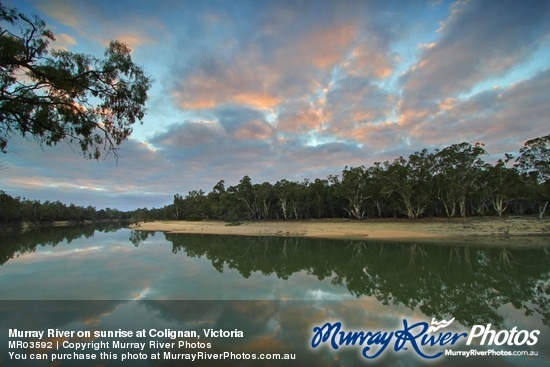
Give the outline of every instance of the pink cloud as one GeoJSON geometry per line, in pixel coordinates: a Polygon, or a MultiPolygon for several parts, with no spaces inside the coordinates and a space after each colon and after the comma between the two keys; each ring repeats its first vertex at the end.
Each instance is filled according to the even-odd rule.
{"type": "Polygon", "coordinates": [[[376,40],[367,40],[354,48],[348,60],[343,63],[343,67],[349,75],[353,76],[372,77],[382,79],[389,77],[394,72],[394,65],[399,60],[397,55],[390,55],[384,46],[378,45],[376,40]]]}
{"type": "Polygon", "coordinates": [[[277,82],[278,72],[262,64],[253,53],[249,54],[244,53],[226,61],[219,59],[211,59],[206,63],[195,68],[192,73],[172,91],[172,96],[179,107],[186,109],[209,109],[225,104],[237,104],[249,106],[260,109],[270,109],[280,102],[280,97],[272,91],[273,87],[277,82]]]}
{"type": "Polygon", "coordinates": [[[289,60],[293,60],[302,64],[312,65],[320,69],[325,69],[330,68],[341,62],[354,41],[356,34],[356,27],[352,24],[340,24],[335,26],[318,29],[301,37],[298,37],[296,41],[291,43],[288,48],[282,49],[283,53],[282,58],[289,60]],[[294,56],[289,55],[287,51],[293,52],[294,56]]]}
{"type": "Polygon", "coordinates": [[[295,103],[285,106],[283,111],[279,115],[277,121],[277,130],[286,133],[300,133],[320,130],[324,119],[324,112],[322,107],[316,106],[310,103],[302,102],[295,103]]]}

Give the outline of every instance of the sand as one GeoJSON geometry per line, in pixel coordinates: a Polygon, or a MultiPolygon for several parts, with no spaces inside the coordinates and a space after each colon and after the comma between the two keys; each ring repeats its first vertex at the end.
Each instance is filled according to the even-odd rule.
{"type": "Polygon", "coordinates": [[[343,220],[265,221],[258,221],[231,223],[220,221],[159,221],[133,224],[131,228],[136,230],[157,231],[176,233],[231,235],[308,237],[321,238],[356,239],[446,241],[452,239],[461,241],[466,240],[481,239],[494,241],[517,239],[526,242],[527,237],[531,243],[535,237],[537,243],[550,246],[550,220],[540,220],[530,217],[513,217],[497,218],[470,218],[462,219],[454,218],[448,219],[436,218],[412,220],[401,219],[369,219],[361,221],[343,220]]]}

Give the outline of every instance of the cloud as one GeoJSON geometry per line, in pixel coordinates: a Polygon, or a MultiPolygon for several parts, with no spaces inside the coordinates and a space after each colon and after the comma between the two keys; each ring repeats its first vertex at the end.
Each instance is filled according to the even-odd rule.
{"type": "Polygon", "coordinates": [[[387,43],[383,43],[381,39],[372,36],[359,43],[352,51],[348,59],[344,61],[342,66],[348,75],[356,77],[366,77],[376,79],[383,79],[388,77],[394,72],[394,68],[399,60],[398,54],[391,52],[387,47],[387,43]]]}
{"type": "Polygon", "coordinates": [[[273,137],[274,130],[269,123],[266,122],[263,114],[257,111],[244,108],[224,107],[217,110],[216,113],[219,117],[220,123],[228,134],[237,139],[253,141],[254,140],[268,140],[273,137]]]}
{"type": "Polygon", "coordinates": [[[520,63],[526,61],[539,47],[546,38],[549,28],[547,20],[550,13],[549,3],[505,1],[492,2],[476,1],[460,1],[453,4],[450,15],[442,24],[439,31],[442,37],[429,47],[424,48],[417,63],[402,76],[403,98],[401,105],[402,123],[415,123],[438,112],[438,102],[463,93],[468,93],[479,83],[490,77],[502,76],[520,63]]]}
{"type": "Polygon", "coordinates": [[[123,143],[120,149],[121,158],[117,163],[112,157],[97,161],[85,160],[78,152],[78,147],[72,148],[67,144],[61,143],[54,147],[44,147],[44,151],[35,142],[19,137],[14,137],[10,143],[12,150],[6,158],[5,169],[1,178],[2,189],[12,196],[23,196],[41,200],[60,201],[86,206],[92,203],[101,207],[127,208],[130,203],[134,207],[161,201],[163,196],[173,192],[168,183],[163,181],[168,163],[164,158],[145,144],[131,139],[123,143]]]}
{"type": "Polygon", "coordinates": [[[58,34],[54,37],[56,38],[54,42],[52,43],[52,47],[56,49],[60,49],[67,50],[72,46],[76,45],[77,43],[76,39],[69,35],[64,33],[60,33],[62,34],[58,34]]]}
{"type": "MultiPolygon", "coordinates": [[[[114,3],[110,1],[97,1],[92,3],[85,1],[52,0],[38,3],[38,8],[61,25],[69,27],[79,35],[76,39],[96,42],[104,47],[109,44],[110,40],[116,39],[127,44],[134,51],[139,47],[156,43],[158,38],[158,32],[164,30],[164,25],[153,16],[144,12],[148,3],[133,3],[136,8],[130,9],[123,3],[114,3]],[[139,28],[134,27],[139,23],[139,28]]],[[[73,37],[55,32],[59,42],[60,37],[62,48],[75,45],[78,41],[73,37]]]]}
{"type": "Polygon", "coordinates": [[[324,120],[324,110],[323,106],[319,106],[314,103],[301,100],[293,101],[279,107],[279,113],[277,117],[277,131],[287,134],[299,134],[306,133],[310,131],[318,131],[322,128],[322,124],[324,120]]]}
{"type": "Polygon", "coordinates": [[[305,65],[323,70],[329,69],[340,63],[353,43],[356,35],[356,28],[354,24],[348,24],[344,23],[319,29],[313,29],[306,33],[289,40],[290,44],[286,47],[279,48],[277,54],[277,58],[286,65],[294,63],[296,68],[300,68],[305,65]]]}
{"type": "Polygon", "coordinates": [[[526,140],[546,134],[548,130],[546,116],[550,115],[550,108],[545,97],[550,94],[550,69],[545,69],[529,79],[524,80],[507,87],[495,88],[478,93],[466,99],[454,101],[453,105],[421,123],[411,130],[411,135],[427,143],[432,144],[452,143],[460,141],[480,141],[486,143],[490,151],[516,152],[526,140]]]}
{"type": "Polygon", "coordinates": [[[327,97],[327,113],[330,117],[331,130],[337,133],[343,129],[352,129],[359,124],[377,122],[387,120],[395,102],[395,98],[387,91],[374,84],[367,78],[355,77],[347,77],[337,83],[337,86],[328,92],[327,97]]]}
{"type": "Polygon", "coordinates": [[[53,1],[41,2],[38,5],[39,9],[45,13],[48,16],[54,18],[58,22],[64,25],[67,25],[71,27],[76,28],[80,26],[85,22],[85,18],[80,15],[77,8],[73,6],[69,3],[65,1],[61,0],[51,0],[53,1]]]}
{"type": "Polygon", "coordinates": [[[269,181],[273,183],[283,178],[295,180],[322,178],[330,174],[339,173],[343,167],[342,162],[356,163],[365,159],[356,143],[338,142],[329,142],[310,145],[299,135],[280,136],[272,126],[262,118],[262,114],[254,110],[236,106],[220,108],[211,112],[211,120],[191,120],[169,126],[165,131],[156,135],[151,142],[171,163],[174,168],[179,167],[177,177],[188,185],[194,184],[190,189],[195,189],[199,187],[210,189],[222,178],[230,185],[235,184],[245,175],[249,175],[254,181],[269,181]]]}
{"type": "Polygon", "coordinates": [[[550,5],[546,2],[479,1],[431,2],[284,1],[270,2],[131,2],[55,0],[35,3],[57,35],[60,46],[99,55],[106,41],[116,37],[136,48],[135,59],[155,80],[144,125],[135,127],[133,138],[123,144],[118,167],[113,161],[87,162],[65,145],[42,151],[33,143],[17,139],[15,152],[2,158],[7,169],[0,178],[2,188],[17,195],[80,202],[87,200],[101,206],[141,207],[156,201],[162,207],[175,194],[197,189],[209,190],[222,178],[231,186],[248,174],[254,182],[324,178],[346,167],[393,159],[426,147],[434,148],[462,141],[484,141],[489,151],[516,151],[525,140],[545,134],[549,78],[547,65],[550,5]]]}
{"type": "Polygon", "coordinates": [[[265,121],[258,119],[258,113],[252,110],[233,107],[229,112],[226,108],[219,112],[220,116],[213,115],[213,120],[187,120],[182,123],[170,125],[166,130],[155,135],[151,140],[152,144],[159,148],[159,152],[165,156],[175,171],[171,173],[174,177],[174,186],[179,191],[185,188],[175,182],[184,182],[187,190],[202,188],[211,189],[221,178],[233,182],[252,172],[261,172],[273,165],[276,153],[273,149],[272,142],[269,138],[272,133],[272,129],[265,121]]]}
{"type": "MultiPolygon", "coordinates": [[[[387,47],[390,32],[370,23],[357,15],[353,5],[345,2],[340,3],[328,2],[325,9],[317,4],[290,4],[283,1],[263,6],[244,5],[238,14],[232,6],[222,15],[209,12],[198,18],[208,20],[199,24],[191,23],[192,29],[187,28],[180,34],[180,50],[171,69],[173,73],[168,91],[177,106],[183,109],[211,109],[224,105],[231,104],[272,111],[286,103],[306,99],[329,85],[337,67],[353,75],[378,79],[388,77],[396,60],[396,54],[387,47]],[[243,24],[242,15],[253,11],[254,17],[248,18],[243,24]],[[359,35],[365,29],[371,33],[367,36],[359,35]],[[193,50],[189,50],[189,44],[194,44],[193,50]]],[[[366,18],[375,20],[378,9],[374,9],[366,18]]]]}
{"type": "Polygon", "coordinates": [[[277,75],[276,71],[270,70],[256,61],[253,53],[244,52],[235,56],[230,60],[222,60],[213,55],[202,55],[198,60],[194,60],[191,65],[185,64],[182,71],[175,70],[177,77],[174,81],[171,94],[177,106],[184,109],[204,109],[213,108],[226,104],[238,104],[261,109],[270,109],[280,102],[280,98],[271,90],[271,86],[276,83],[277,75]]]}

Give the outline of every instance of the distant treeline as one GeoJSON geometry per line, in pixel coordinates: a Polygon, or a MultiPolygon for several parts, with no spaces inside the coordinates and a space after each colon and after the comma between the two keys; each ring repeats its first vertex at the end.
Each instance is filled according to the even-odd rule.
{"type": "Polygon", "coordinates": [[[145,208],[127,212],[107,208],[98,210],[91,206],[83,207],[55,202],[42,202],[11,197],[0,190],[0,222],[9,223],[25,221],[89,220],[187,220],[219,219],[228,221],[249,220],[288,220],[334,218],[348,218],[361,219],[369,217],[389,218],[402,217],[408,218],[429,217],[458,217],[492,215],[536,215],[541,219],[547,210],[550,199],[550,135],[527,141],[519,151],[518,158],[508,154],[494,164],[485,163],[484,158],[487,154],[483,144],[458,143],[432,152],[424,149],[405,158],[401,156],[392,161],[376,162],[373,166],[345,167],[340,175],[331,175],[324,179],[306,180],[299,182],[283,179],[275,183],[252,183],[250,176],[244,176],[237,185],[226,187],[224,180],[219,181],[208,194],[201,190],[190,191],[187,196],[174,195],[173,203],[162,208],[149,209],[145,208]]]}
{"type": "Polygon", "coordinates": [[[526,141],[517,158],[508,153],[494,164],[488,164],[483,160],[487,153],[483,144],[459,143],[431,152],[426,149],[412,154],[407,158],[400,157],[391,162],[376,163],[370,167],[345,167],[340,175],[331,175],[324,179],[306,180],[299,182],[283,179],[275,183],[253,183],[249,176],[242,177],[238,185],[226,187],[223,180],[219,181],[208,194],[201,190],[190,191],[187,196],[174,195],[173,203],[161,209],[139,209],[133,213],[137,220],[165,219],[188,220],[219,219],[231,221],[244,220],[287,220],[333,218],[399,217],[414,218],[430,216],[445,217],[457,217],[512,214],[519,215],[536,215],[541,219],[547,210],[550,197],[550,135],[526,141]]]}
{"type": "Polygon", "coordinates": [[[67,205],[59,201],[52,202],[48,201],[43,202],[18,197],[14,198],[0,190],[0,224],[8,225],[26,222],[41,223],[39,222],[70,221],[80,222],[89,221],[96,222],[101,221],[124,220],[130,220],[133,213],[108,208],[99,210],[92,206],[83,207],[72,204],[67,205]]]}

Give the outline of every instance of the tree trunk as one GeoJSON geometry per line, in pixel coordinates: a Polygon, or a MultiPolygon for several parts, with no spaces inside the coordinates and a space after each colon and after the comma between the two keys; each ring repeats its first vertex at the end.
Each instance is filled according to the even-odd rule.
{"type": "Polygon", "coordinates": [[[505,202],[505,200],[499,197],[498,197],[494,199],[493,200],[493,206],[496,211],[498,215],[498,216],[502,216],[503,212],[508,208],[508,203],[505,202]]]}
{"type": "Polygon", "coordinates": [[[459,205],[460,209],[461,217],[466,217],[466,198],[464,197],[463,196],[460,200],[459,205]]]}
{"type": "Polygon", "coordinates": [[[545,205],[539,204],[539,210],[538,219],[543,219],[543,216],[546,210],[548,203],[548,201],[545,201],[544,204],[545,205]]]}
{"type": "Polygon", "coordinates": [[[280,203],[282,210],[284,219],[286,220],[287,218],[287,200],[285,199],[280,199],[280,203]]]}

